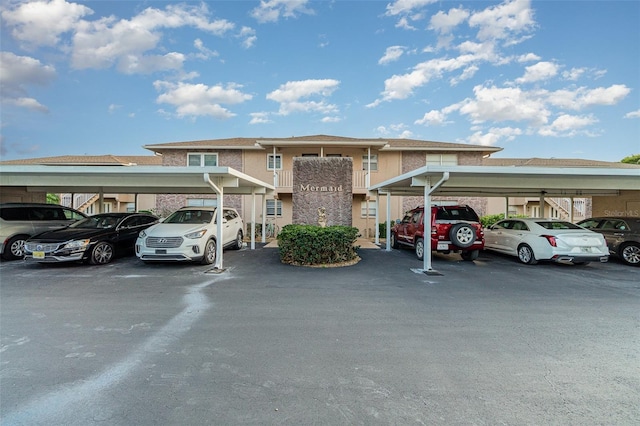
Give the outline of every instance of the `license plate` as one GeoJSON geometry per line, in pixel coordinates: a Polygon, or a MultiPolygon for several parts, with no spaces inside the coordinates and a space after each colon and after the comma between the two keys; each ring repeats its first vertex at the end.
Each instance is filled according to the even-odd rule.
{"type": "Polygon", "coordinates": [[[590,253],[591,252],[591,248],[589,247],[581,247],[581,251],[586,253],[590,253]]]}
{"type": "Polygon", "coordinates": [[[437,250],[447,250],[448,248],[448,243],[438,242],[437,246],[437,250]]]}
{"type": "Polygon", "coordinates": [[[32,253],[34,259],[44,259],[45,257],[45,253],[42,251],[34,251],[33,254],[32,253]]]}
{"type": "Polygon", "coordinates": [[[155,252],[155,254],[165,254],[167,253],[166,249],[156,249],[155,252]]]}

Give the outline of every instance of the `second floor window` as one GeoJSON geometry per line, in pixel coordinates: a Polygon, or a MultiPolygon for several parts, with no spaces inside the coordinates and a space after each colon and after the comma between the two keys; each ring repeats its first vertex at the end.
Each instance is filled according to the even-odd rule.
{"type": "Polygon", "coordinates": [[[370,161],[371,166],[370,170],[373,171],[377,171],[378,169],[378,160],[377,155],[373,155],[369,156],[365,155],[362,158],[362,163],[363,165],[362,170],[369,170],[369,169],[368,165],[370,161]]]}
{"type": "Polygon", "coordinates": [[[426,165],[443,166],[454,166],[458,164],[457,154],[426,154],[426,165]]]}
{"type": "Polygon", "coordinates": [[[218,167],[218,154],[214,153],[188,153],[188,167],[218,167]]]}
{"type": "Polygon", "coordinates": [[[267,157],[267,170],[281,170],[282,168],[282,155],[280,154],[268,154],[267,157]]]}

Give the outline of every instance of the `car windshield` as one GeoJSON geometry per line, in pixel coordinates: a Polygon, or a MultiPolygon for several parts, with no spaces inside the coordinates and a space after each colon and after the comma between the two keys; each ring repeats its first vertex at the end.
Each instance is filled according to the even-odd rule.
{"type": "Polygon", "coordinates": [[[451,208],[439,207],[436,214],[436,220],[462,220],[467,221],[478,222],[479,220],[477,214],[471,209],[467,207],[457,207],[451,208]]]}
{"type": "Polygon", "coordinates": [[[552,230],[557,229],[584,229],[579,226],[569,222],[559,221],[536,221],[536,224],[543,227],[543,228],[552,230]]]}
{"type": "Polygon", "coordinates": [[[70,225],[71,228],[79,228],[98,229],[115,228],[121,218],[117,216],[109,216],[101,215],[99,216],[92,216],[81,220],[70,225]]]}
{"type": "Polygon", "coordinates": [[[166,218],[162,223],[171,223],[175,224],[186,223],[209,223],[213,220],[214,213],[213,211],[201,210],[180,210],[175,212],[166,218]]]}

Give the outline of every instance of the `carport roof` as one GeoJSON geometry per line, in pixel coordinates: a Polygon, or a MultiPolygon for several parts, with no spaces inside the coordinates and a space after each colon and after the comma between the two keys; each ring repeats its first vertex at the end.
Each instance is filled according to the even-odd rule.
{"type": "Polygon", "coordinates": [[[142,166],[114,167],[110,166],[45,166],[3,165],[0,171],[0,187],[27,187],[29,191],[97,193],[178,194],[210,194],[214,192],[212,184],[222,189],[225,194],[263,194],[273,192],[275,188],[271,185],[228,167],[212,167],[204,169],[195,169],[190,167],[142,166]]]}
{"type": "Polygon", "coordinates": [[[580,168],[501,166],[426,166],[369,187],[370,191],[376,191],[393,195],[424,195],[426,185],[431,187],[447,176],[446,180],[430,194],[434,196],[505,196],[530,197],[549,196],[562,197],[604,195],[616,195],[621,190],[640,190],[640,167],[619,169],[609,168],[580,168]]]}

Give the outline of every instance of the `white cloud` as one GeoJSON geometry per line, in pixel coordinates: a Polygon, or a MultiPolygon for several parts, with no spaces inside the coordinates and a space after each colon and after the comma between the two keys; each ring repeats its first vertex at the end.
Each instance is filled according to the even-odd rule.
{"type": "Polygon", "coordinates": [[[429,126],[438,126],[446,124],[447,115],[441,111],[435,110],[431,110],[424,115],[421,119],[415,121],[414,124],[417,124],[429,126]]]}
{"type": "Polygon", "coordinates": [[[15,8],[2,11],[2,17],[12,29],[11,34],[18,40],[34,46],[54,46],[59,43],[61,35],[74,29],[82,17],[94,13],[90,8],[76,3],[69,3],[64,0],[48,0],[19,3],[15,8]]]}
{"type": "Polygon", "coordinates": [[[195,55],[200,59],[205,60],[206,60],[212,57],[216,57],[219,56],[219,53],[215,51],[208,49],[204,44],[200,38],[194,40],[194,46],[199,53],[195,55]]]}
{"type": "Polygon", "coordinates": [[[267,112],[258,112],[256,113],[250,113],[251,119],[249,123],[250,124],[265,124],[274,122],[269,118],[269,113],[267,112]]]}
{"type": "Polygon", "coordinates": [[[490,146],[495,146],[499,141],[504,139],[509,140],[514,140],[516,136],[522,135],[522,130],[518,128],[505,127],[503,128],[491,128],[488,132],[483,134],[480,130],[476,132],[468,138],[468,142],[475,145],[490,146]]]}
{"type": "Polygon", "coordinates": [[[236,115],[220,105],[223,104],[238,104],[246,101],[252,99],[251,95],[240,92],[242,86],[232,83],[225,85],[208,86],[203,84],[176,83],[165,81],[155,81],[154,86],[161,94],[157,97],[156,102],[160,104],[162,103],[169,104],[175,107],[177,116],[181,118],[188,117],[209,116],[222,119],[235,116],[236,115]]]}
{"type": "Polygon", "coordinates": [[[328,116],[322,118],[321,122],[326,123],[336,123],[341,121],[342,120],[340,117],[334,116],[328,116]]]}
{"type": "Polygon", "coordinates": [[[405,50],[405,46],[391,46],[386,49],[384,56],[377,62],[380,64],[385,64],[396,61],[402,56],[405,50]]]}
{"type": "Polygon", "coordinates": [[[260,5],[251,11],[251,16],[259,22],[261,23],[272,22],[277,22],[281,17],[286,18],[294,18],[301,14],[315,14],[312,9],[307,8],[308,0],[261,0],[260,5]]]}
{"type": "Polygon", "coordinates": [[[300,101],[303,99],[311,97],[318,97],[325,98],[331,95],[338,87],[340,83],[338,80],[328,79],[321,80],[313,80],[291,81],[282,85],[277,89],[267,94],[266,98],[280,103],[279,114],[283,115],[287,115],[294,112],[307,112],[316,111],[325,114],[331,114],[337,112],[337,106],[329,104],[323,99],[319,102],[315,101],[300,101]]]}
{"type": "Polygon", "coordinates": [[[28,96],[28,87],[34,85],[43,86],[48,84],[54,80],[56,76],[56,72],[54,67],[47,65],[43,65],[39,60],[25,56],[19,56],[9,52],[0,52],[0,87],[2,94],[2,103],[6,105],[10,105],[28,109],[40,112],[48,112],[47,107],[43,105],[36,100],[28,96]]]}
{"type": "Polygon", "coordinates": [[[108,110],[109,114],[113,114],[114,113],[123,106],[115,104],[111,104],[108,106],[108,110]]]}
{"type": "Polygon", "coordinates": [[[546,106],[543,99],[541,99],[533,93],[523,91],[519,88],[505,88],[477,86],[474,89],[475,99],[468,99],[460,103],[459,110],[461,114],[470,116],[474,123],[480,123],[488,121],[494,121],[501,122],[505,121],[528,122],[534,125],[541,125],[546,124],[551,113],[546,106]]]}
{"type": "MultiPolygon", "coordinates": [[[[566,114],[562,114],[549,125],[539,129],[538,133],[543,136],[562,136],[567,137],[576,135],[580,129],[593,124],[599,121],[592,116],[577,116],[566,114]]],[[[589,135],[586,131],[585,134],[589,135]]]]}
{"type": "Polygon", "coordinates": [[[582,75],[584,75],[587,70],[588,69],[582,68],[573,68],[569,71],[565,71],[562,73],[562,77],[567,80],[574,81],[578,80],[582,75]]]}
{"type": "Polygon", "coordinates": [[[538,55],[531,53],[526,53],[528,54],[521,55],[517,57],[517,62],[523,63],[525,62],[529,62],[538,61],[541,59],[538,55]]]}
{"type": "Polygon", "coordinates": [[[414,13],[415,9],[420,9],[427,5],[431,4],[436,2],[436,0],[397,0],[387,5],[386,15],[389,16],[406,15],[414,13]]]}
{"type": "Polygon", "coordinates": [[[524,76],[515,80],[518,83],[530,83],[550,79],[558,74],[558,66],[551,62],[543,62],[545,61],[526,67],[524,76]]]}
{"type": "Polygon", "coordinates": [[[535,24],[533,17],[533,12],[530,6],[530,0],[511,0],[496,6],[490,7],[480,12],[473,13],[469,19],[469,25],[473,28],[478,26],[478,32],[477,37],[481,40],[501,40],[506,39],[514,41],[513,37],[519,33],[531,30],[535,24]]]}
{"type": "Polygon", "coordinates": [[[454,28],[467,19],[470,15],[469,11],[459,8],[453,8],[447,13],[440,11],[431,17],[429,28],[442,34],[450,33],[454,28]]]}
{"type": "Polygon", "coordinates": [[[222,19],[211,21],[207,20],[208,10],[205,3],[197,7],[182,5],[169,5],[164,10],[148,8],[130,20],[117,20],[112,17],[103,18],[92,22],[84,21],[78,23],[73,39],[72,66],[77,69],[94,68],[107,68],[115,64],[118,70],[124,73],[149,73],[161,70],[174,70],[181,69],[185,58],[183,54],[175,52],[158,55],[146,53],[157,48],[162,36],[161,29],[189,26],[220,36],[234,28],[234,24],[222,19]]]}
{"type": "Polygon", "coordinates": [[[633,111],[626,114],[625,114],[624,118],[640,118],[640,108],[639,110],[633,111]]]}
{"type": "Polygon", "coordinates": [[[243,26],[238,36],[239,38],[243,39],[242,44],[243,47],[248,49],[254,46],[257,40],[256,32],[252,27],[243,26]]]}
{"type": "Polygon", "coordinates": [[[554,106],[574,110],[580,110],[589,107],[599,105],[615,105],[627,96],[632,90],[624,85],[613,85],[607,88],[601,87],[590,89],[583,87],[576,88],[571,90],[563,89],[548,93],[546,96],[549,103],[554,106]]]}

